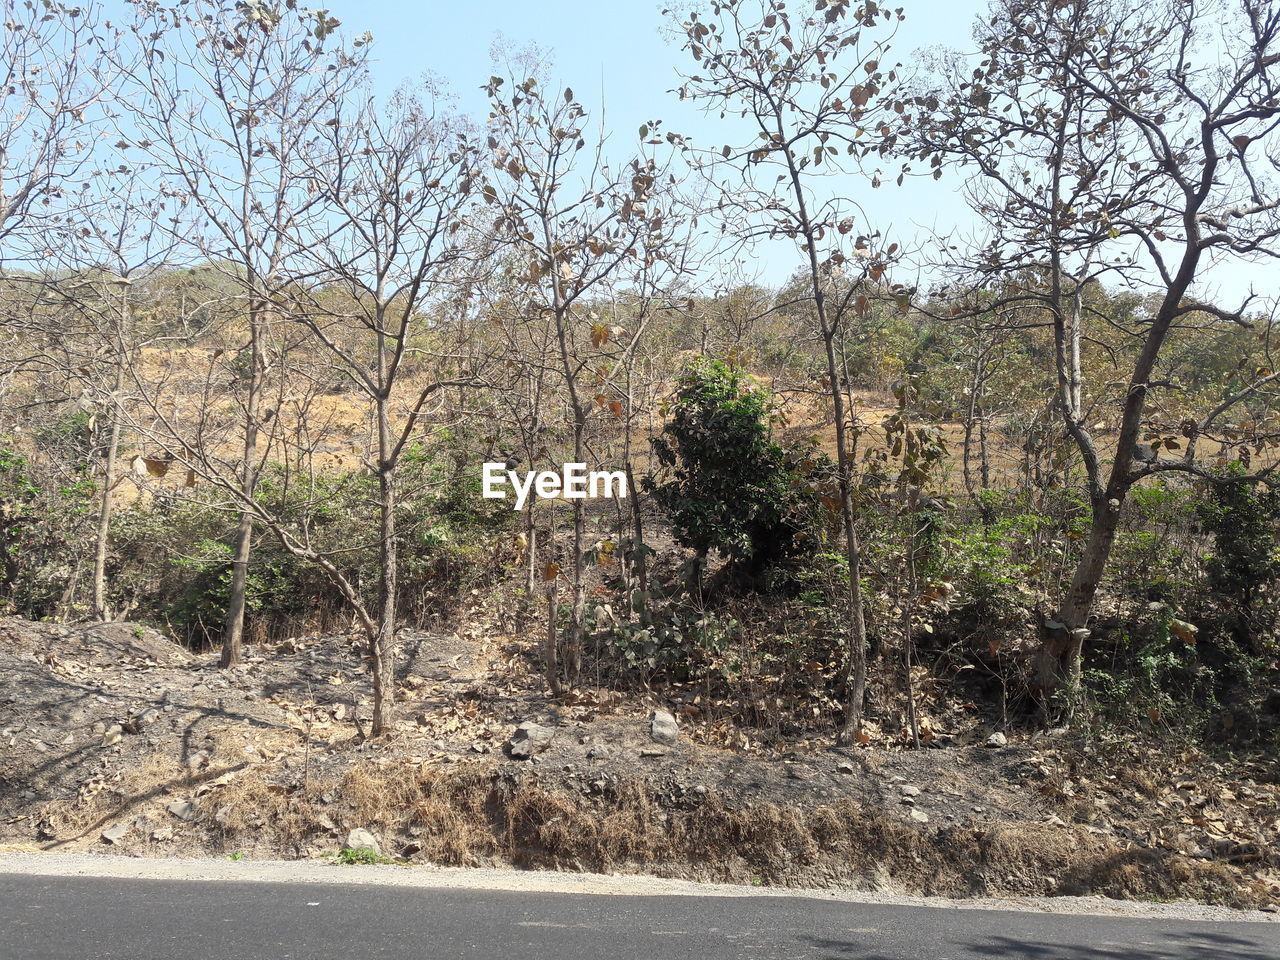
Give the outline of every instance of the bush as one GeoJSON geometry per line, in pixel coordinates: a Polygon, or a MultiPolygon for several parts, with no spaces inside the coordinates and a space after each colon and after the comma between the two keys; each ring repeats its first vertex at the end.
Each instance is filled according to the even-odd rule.
{"type": "Polygon", "coordinates": [[[756,584],[772,564],[814,550],[820,506],[815,482],[828,466],[819,456],[794,457],[772,439],[774,416],[769,395],[750,383],[745,373],[719,361],[700,359],[680,377],[672,418],[652,446],[669,479],[662,483],[648,482],[657,502],[671,514],[676,540],[704,557],[712,550],[719,551],[748,583],[756,584]]]}
{"type": "Polygon", "coordinates": [[[3,570],[3,584],[0,588],[0,610],[33,619],[48,619],[73,616],[83,608],[77,606],[76,592],[85,559],[91,550],[94,485],[83,462],[24,456],[12,445],[0,443],[0,564],[3,570]]]}
{"type": "MultiPolygon", "coordinates": [[[[1205,558],[1205,569],[1211,588],[1219,598],[1225,610],[1229,628],[1236,639],[1256,652],[1260,652],[1265,641],[1273,640],[1277,621],[1276,581],[1280,579],[1280,537],[1276,534],[1280,520],[1280,491],[1258,484],[1239,481],[1211,484],[1206,498],[1197,511],[1203,529],[1213,537],[1214,551],[1205,558]]],[[[1224,471],[1227,479],[1244,475],[1245,469],[1240,463],[1233,463],[1224,471]]]]}
{"type": "Polygon", "coordinates": [[[1053,521],[1049,518],[1036,512],[1023,512],[984,523],[972,523],[959,526],[942,539],[944,563],[959,591],[961,605],[978,617],[999,619],[1007,613],[1032,607],[1042,597],[1036,586],[1043,578],[1047,534],[1052,533],[1053,521]]]}
{"type": "MultiPolygon", "coordinates": [[[[235,513],[201,501],[161,496],[149,503],[139,502],[115,513],[109,575],[115,608],[130,610],[135,618],[161,626],[194,647],[220,643],[230,591],[235,513]]],[[[397,518],[400,547],[399,609],[402,622],[425,627],[433,616],[450,613],[450,602],[485,577],[493,535],[509,525],[514,514],[479,496],[480,477],[454,476],[453,461],[435,446],[407,449],[402,462],[397,518]]],[[[270,514],[281,518],[302,538],[332,557],[345,576],[375,604],[378,575],[376,479],[366,471],[317,473],[301,484],[278,468],[267,469],[256,494],[270,514]]],[[[269,531],[255,533],[247,584],[246,635],[254,641],[348,627],[351,613],[322,568],[289,552],[269,531]]]]}
{"type": "Polygon", "coordinates": [[[1196,510],[1199,502],[1196,491],[1182,484],[1158,481],[1148,486],[1138,486],[1132,491],[1123,529],[1118,533],[1106,579],[1110,590],[1119,597],[1137,602],[1165,602],[1181,608],[1192,594],[1200,578],[1194,542],[1196,510]]]}
{"type": "Polygon", "coordinates": [[[1217,706],[1220,683],[1217,674],[1200,660],[1195,644],[1188,641],[1173,628],[1178,622],[1169,606],[1153,605],[1150,616],[1109,638],[1109,643],[1095,645],[1083,674],[1084,684],[1105,718],[1127,727],[1145,723],[1191,730],[1202,723],[1208,711],[1217,706]]]}

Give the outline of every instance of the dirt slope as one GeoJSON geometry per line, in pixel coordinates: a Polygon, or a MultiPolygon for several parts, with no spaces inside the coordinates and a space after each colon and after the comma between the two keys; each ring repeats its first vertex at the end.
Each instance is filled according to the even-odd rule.
{"type": "Polygon", "coordinates": [[[695,722],[683,721],[675,745],[654,742],[648,714],[655,705],[592,689],[549,703],[529,670],[523,645],[508,640],[404,633],[396,736],[375,745],[360,736],[368,701],[362,653],[345,637],[292,640],[230,672],[217,671],[212,655],[193,656],[154,632],[128,624],[69,626],[0,620],[0,844],[45,849],[163,856],[242,853],[259,859],[332,857],[356,827],[372,832],[384,856],[442,864],[633,872],[691,879],[959,896],[1091,895],[1147,899],[1193,899],[1236,906],[1280,904],[1280,794],[1274,764],[1223,766],[1190,751],[1171,756],[1131,744],[1085,744],[1040,736],[989,748],[984,728],[929,750],[719,749],[695,722]],[[545,750],[521,761],[503,752],[516,724],[534,720],[552,732],[545,750]]]}

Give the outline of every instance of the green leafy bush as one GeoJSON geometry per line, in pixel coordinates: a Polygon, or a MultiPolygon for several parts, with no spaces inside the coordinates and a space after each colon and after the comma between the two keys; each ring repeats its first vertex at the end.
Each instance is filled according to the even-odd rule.
{"type": "Polygon", "coordinates": [[[796,459],[772,438],[774,415],[769,394],[751,384],[747,374],[724,363],[703,358],[687,369],[680,379],[671,420],[652,444],[668,479],[649,485],[656,499],[671,515],[676,540],[702,557],[716,549],[753,584],[773,563],[811,551],[816,545],[815,533],[820,507],[815,481],[825,465],[816,455],[796,459]]]}
{"type": "Polygon", "coordinates": [[[87,566],[91,544],[95,485],[84,462],[74,459],[67,461],[30,457],[11,442],[0,445],[0,610],[34,619],[43,619],[73,616],[80,610],[76,589],[87,566]]]}
{"type": "MultiPolygon", "coordinates": [[[[1278,615],[1276,585],[1280,578],[1280,491],[1260,484],[1241,481],[1210,484],[1207,496],[1198,509],[1198,516],[1205,530],[1213,539],[1213,551],[1205,559],[1204,565],[1210,586],[1225,608],[1229,628],[1236,639],[1258,652],[1266,642],[1273,642],[1278,615]]],[[[1246,469],[1238,462],[1226,468],[1226,478],[1242,476],[1246,469]]]]}

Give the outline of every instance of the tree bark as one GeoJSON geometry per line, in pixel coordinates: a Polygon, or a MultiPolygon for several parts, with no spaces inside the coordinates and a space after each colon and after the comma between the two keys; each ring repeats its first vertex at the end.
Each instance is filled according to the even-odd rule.
{"type": "Polygon", "coordinates": [[[95,539],[95,555],[92,584],[92,614],[95,620],[104,622],[110,619],[106,596],[106,576],[105,572],[115,487],[117,480],[118,455],[123,411],[120,406],[125,383],[126,339],[130,323],[128,292],[129,281],[121,277],[119,309],[115,334],[117,355],[117,362],[113,393],[108,407],[111,417],[111,425],[104,463],[104,479],[95,539]]]}
{"type": "MultiPolygon", "coordinates": [[[[371,638],[370,651],[372,666],[373,706],[372,731],[375,737],[385,735],[392,730],[394,719],[394,692],[398,574],[398,554],[395,512],[397,491],[394,472],[384,459],[379,470],[380,549],[379,614],[376,634],[371,638]]],[[[380,419],[385,425],[385,411],[380,411],[380,419]]],[[[381,438],[386,436],[386,430],[380,429],[381,438]]]]}
{"type": "MultiPolygon", "coordinates": [[[[585,635],[586,594],[583,559],[585,536],[585,500],[576,498],[573,502],[573,551],[572,574],[573,598],[572,621],[568,647],[566,668],[571,683],[575,682],[580,672],[585,635]]],[[[584,463],[584,444],[585,418],[575,413],[574,442],[574,462],[584,463]]]]}
{"type": "Polygon", "coordinates": [[[1037,666],[1037,684],[1043,692],[1050,692],[1062,689],[1067,691],[1067,714],[1072,715],[1077,704],[1081,672],[1081,658],[1084,641],[1088,634],[1087,626],[1093,603],[1114,543],[1121,513],[1122,498],[1109,498],[1106,502],[1094,505],[1092,524],[1083,554],[1075,569],[1071,583],[1060,605],[1056,622],[1047,624],[1037,666]]]}
{"type": "Polygon", "coordinates": [[[124,383],[123,375],[124,364],[122,359],[117,369],[114,394],[111,405],[112,419],[104,465],[104,477],[95,536],[95,556],[93,574],[92,616],[96,621],[107,622],[111,617],[107,606],[105,569],[109,543],[110,525],[113,507],[114,491],[117,480],[117,465],[121,428],[119,410],[115,407],[119,402],[124,383]]]}
{"type": "Polygon", "coordinates": [[[650,622],[649,583],[647,560],[645,552],[644,531],[639,491],[635,484],[630,461],[626,465],[626,471],[633,526],[633,559],[631,564],[634,576],[634,593],[632,599],[632,606],[639,615],[642,626],[648,626],[650,622]]]}
{"type": "Polygon", "coordinates": [[[547,586],[547,621],[544,651],[546,676],[549,694],[553,697],[559,696],[563,691],[559,673],[558,650],[557,595],[555,578],[547,586]]]}
{"type": "MultiPolygon", "coordinates": [[[[224,629],[220,666],[225,669],[238,664],[241,660],[244,622],[247,605],[248,570],[252,551],[253,518],[249,509],[245,507],[241,509],[235,535],[231,583],[224,629]]],[[[258,417],[263,379],[263,364],[260,322],[261,305],[256,302],[250,309],[250,381],[246,399],[241,472],[241,484],[246,499],[251,499],[256,491],[257,473],[255,460],[258,435],[258,417]]]]}

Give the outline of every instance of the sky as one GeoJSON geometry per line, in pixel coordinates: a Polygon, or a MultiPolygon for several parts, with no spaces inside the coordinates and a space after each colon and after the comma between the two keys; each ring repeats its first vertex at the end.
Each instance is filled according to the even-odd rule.
{"type": "MultiPolygon", "coordinates": [[[[547,54],[553,79],[569,87],[595,114],[603,103],[606,125],[622,150],[645,122],[663,119],[663,129],[689,134],[705,146],[724,142],[723,130],[670,92],[680,83],[679,71],[693,64],[677,43],[663,34],[671,19],[663,15],[664,4],[647,0],[616,0],[606,3],[577,0],[490,0],[484,3],[449,3],[416,12],[393,0],[369,0],[347,7],[335,0],[332,12],[351,36],[368,30],[374,37],[372,74],[379,92],[387,92],[427,71],[445,80],[463,112],[481,119],[487,114],[487,99],[479,88],[491,74],[491,51],[496,44],[515,49],[532,43],[547,54]]],[[[902,188],[890,185],[858,197],[873,222],[894,221],[893,235],[902,238],[927,230],[947,231],[970,220],[956,184],[921,181],[902,188]]],[[[897,33],[896,58],[909,65],[915,50],[932,46],[971,47],[971,24],[989,0],[913,0],[897,33]]],[[[800,262],[792,247],[778,243],[758,252],[760,260],[744,265],[746,274],[771,284],[782,284],[800,262]]],[[[796,7],[808,6],[807,0],[796,0],[796,7]]]]}
{"type": "MultiPolygon", "coordinates": [[[[735,138],[714,119],[707,118],[670,92],[679,84],[679,71],[691,63],[677,42],[663,35],[671,19],[663,15],[663,3],[650,0],[485,0],[415,5],[404,0],[327,0],[348,38],[368,31],[373,36],[371,76],[378,94],[385,95],[427,73],[435,76],[456,98],[460,112],[482,121],[488,110],[482,86],[493,72],[490,52],[496,47],[514,50],[533,44],[544,53],[552,80],[571,88],[597,118],[603,104],[604,124],[620,153],[635,141],[640,124],[660,118],[664,129],[685,133],[707,147],[735,138]]],[[[938,182],[924,176],[873,190],[865,181],[842,184],[842,191],[855,196],[866,213],[870,225],[908,250],[924,245],[930,236],[953,235],[962,242],[975,234],[975,221],[965,205],[960,176],[950,172],[938,182]]],[[[990,0],[902,0],[907,19],[897,27],[893,59],[912,69],[921,50],[941,47],[972,53],[972,24],[986,9],[990,0]]],[[[1280,270],[1271,267],[1235,266],[1213,268],[1196,292],[1230,307],[1250,287],[1269,298],[1280,294],[1280,270]]],[[[783,284],[799,262],[794,249],[780,243],[763,248],[741,266],[744,274],[770,284],[783,284]]],[[[109,11],[120,11],[123,0],[104,0],[109,11]]],[[[808,7],[810,0],[794,0],[793,7],[808,7]]],[[[894,277],[907,284],[922,277],[894,277]]]]}
{"type": "MultiPolygon", "coordinates": [[[[624,147],[643,122],[663,118],[665,129],[690,134],[706,146],[722,142],[714,123],[671,94],[689,60],[678,44],[662,34],[670,19],[662,14],[664,3],[647,0],[595,0],[493,0],[425,5],[415,8],[397,0],[333,0],[332,11],[351,35],[368,30],[374,37],[372,73],[379,91],[387,92],[427,71],[443,79],[464,112],[482,119],[488,110],[481,86],[491,73],[491,51],[496,41],[513,48],[532,43],[549,55],[552,78],[569,87],[594,111],[603,103],[607,127],[624,147]]],[[[873,225],[911,250],[932,235],[973,236],[975,223],[965,204],[958,175],[949,175],[938,181],[923,177],[860,192],[858,198],[873,225]]],[[[907,18],[897,29],[894,59],[910,69],[922,50],[941,47],[972,53],[972,23],[988,8],[989,0],[901,0],[907,18]]],[[[1270,298],[1280,293],[1280,269],[1234,265],[1212,268],[1198,290],[1201,296],[1233,300],[1251,288],[1270,298]]],[[[758,261],[746,265],[746,272],[774,285],[784,282],[799,262],[793,251],[779,243],[758,252],[758,261]]],[[[792,7],[808,7],[808,0],[795,0],[792,7]]]]}

